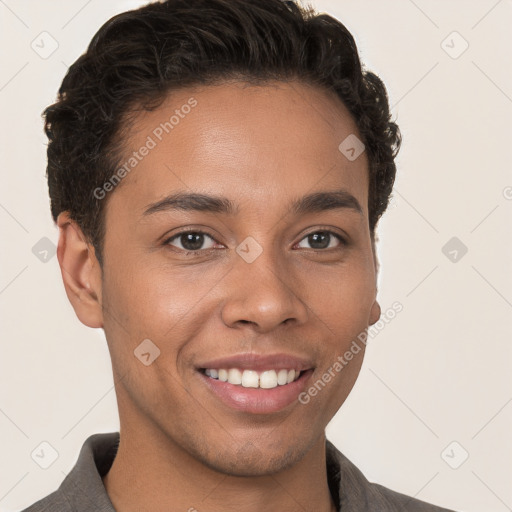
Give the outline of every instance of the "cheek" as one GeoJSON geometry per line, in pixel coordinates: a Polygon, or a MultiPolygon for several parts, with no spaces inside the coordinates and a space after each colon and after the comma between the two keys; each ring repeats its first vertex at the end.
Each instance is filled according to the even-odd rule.
{"type": "Polygon", "coordinates": [[[310,273],[306,283],[308,304],[333,332],[337,334],[359,334],[353,330],[367,328],[371,308],[376,296],[375,279],[373,269],[363,257],[359,262],[348,265],[341,265],[336,269],[325,267],[310,273]]]}
{"type": "Polygon", "coordinates": [[[119,316],[119,320],[123,322],[129,332],[139,335],[147,336],[165,333],[176,324],[182,324],[181,320],[194,313],[199,299],[208,293],[208,280],[202,279],[190,272],[184,271],[180,273],[165,266],[156,267],[152,265],[146,267],[140,263],[138,271],[123,270],[111,272],[106,286],[111,307],[119,316]]]}
{"type": "Polygon", "coordinates": [[[105,273],[104,289],[105,332],[115,356],[114,360],[119,372],[134,366],[139,370],[139,363],[134,357],[134,351],[147,338],[160,349],[159,362],[164,363],[167,368],[175,368],[181,360],[184,348],[190,340],[199,337],[207,319],[214,315],[217,302],[212,287],[223,275],[212,268],[212,272],[196,271],[189,269],[178,271],[166,265],[156,266],[139,264],[136,272],[118,268],[105,273]]]}
{"type": "Polygon", "coordinates": [[[328,423],[349,395],[358,377],[363,361],[365,349],[365,339],[371,307],[375,298],[372,280],[366,278],[367,270],[356,272],[352,266],[349,273],[340,272],[336,277],[324,282],[317,279],[316,283],[324,286],[314,288],[315,292],[311,296],[311,307],[316,313],[315,323],[319,332],[326,334],[322,337],[321,363],[315,373],[310,392],[317,395],[311,399],[313,408],[320,424],[328,423]],[[327,381],[324,387],[319,381],[327,381]]]}

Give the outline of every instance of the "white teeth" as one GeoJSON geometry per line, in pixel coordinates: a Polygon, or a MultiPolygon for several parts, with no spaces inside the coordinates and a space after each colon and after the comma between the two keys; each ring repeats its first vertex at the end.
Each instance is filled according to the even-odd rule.
{"type": "Polygon", "coordinates": [[[238,385],[242,384],[242,374],[239,369],[234,368],[228,370],[228,379],[227,381],[231,384],[238,385]]]}
{"type": "Polygon", "coordinates": [[[278,385],[283,385],[287,384],[288,372],[286,369],[282,369],[281,371],[280,369],[277,375],[277,381],[278,385]]]}
{"type": "MultiPolygon", "coordinates": [[[[254,388],[258,388],[259,386],[259,377],[257,372],[256,371],[248,370],[244,370],[241,381],[242,386],[248,388],[250,387],[254,388]]],[[[227,381],[232,384],[237,384],[236,382],[232,382],[229,380],[227,381]]]]}
{"type": "Polygon", "coordinates": [[[240,370],[235,367],[230,369],[206,369],[205,374],[211,378],[215,379],[235,385],[240,385],[247,388],[256,388],[269,389],[288,384],[299,378],[300,372],[293,369],[267,370],[262,372],[258,372],[254,370],[240,370]]]}
{"type": "Polygon", "coordinates": [[[294,371],[293,369],[288,372],[287,382],[288,384],[292,382],[295,378],[295,369],[294,371]]]}
{"type": "Polygon", "coordinates": [[[277,375],[275,371],[276,370],[268,370],[270,371],[265,371],[261,373],[260,378],[260,387],[265,389],[269,389],[277,387],[278,383],[277,375]]]}

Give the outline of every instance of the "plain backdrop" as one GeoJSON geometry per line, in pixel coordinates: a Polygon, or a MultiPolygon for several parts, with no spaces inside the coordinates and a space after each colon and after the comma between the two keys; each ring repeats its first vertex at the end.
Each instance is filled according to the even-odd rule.
{"type": "MultiPolygon", "coordinates": [[[[384,311],[398,300],[404,309],[371,340],[358,382],[348,400],[327,428],[328,437],[373,481],[418,498],[464,512],[503,512],[512,509],[512,428],[511,343],[512,284],[511,261],[512,176],[510,162],[512,139],[512,84],[511,51],[512,2],[508,0],[316,0],[312,5],[340,19],[354,33],[363,62],[386,82],[394,116],[404,136],[393,200],[379,227],[379,299],[384,311]]],[[[54,98],[67,68],[84,50],[96,30],[114,14],[142,5],[140,1],[58,0],[49,1],[1,0],[0,139],[1,156],[0,217],[1,234],[0,291],[1,324],[0,387],[0,512],[17,511],[56,489],[75,462],[83,442],[92,433],[118,430],[118,418],[109,357],[103,331],[86,328],[77,320],[64,292],[56,257],[51,253],[59,234],[51,219],[45,178],[46,146],[40,113],[54,98]],[[44,442],[51,444],[59,456],[51,466],[43,470],[31,455],[44,442]]]]}

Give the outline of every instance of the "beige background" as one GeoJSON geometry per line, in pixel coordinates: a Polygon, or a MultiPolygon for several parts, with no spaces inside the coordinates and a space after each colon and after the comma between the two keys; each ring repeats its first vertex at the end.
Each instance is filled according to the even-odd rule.
{"type": "MultiPolygon", "coordinates": [[[[383,77],[404,139],[394,198],[380,226],[380,302],[384,310],[399,300],[405,309],[371,341],[360,378],[346,404],[328,427],[328,436],[371,480],[424,500],[466,512],[512,510],[512,428],[511,341],[512,286],[511,259],[512,176],[509,157],[512,140],[511,0],[471,0],[317,0],[313,5],[339,18],[355,35],[364,63],[383,77]],[[469,249],[454,263],[441,250],[453,236],[469,249]],[[451,469],[461,461],[466,451],[470,457],[457,469],[451,469]]],[[[51,220],[45,178],[45,142],[39,113],[53,100],[67,67],[80,55],[99,26],[114,14],[142,4],[137,1],[62,0],[58,1],[1,0],[0,142],[1,154],[0,223],[2,235],[0,271],[1,343],[0,370],[0,512],[17,511],[54,490],[74,463],[84,439],[92,433],[118,430],[118,421],[109,358],[102,330],[94,332],[79,323],[65,295],[55,256],[42,263],[31,250],[44,236],[57,243],[57,231],[51,220]],[[47,470],[40,468],[30,456],[43,440],[51,444],[60,456],[47,470]],[[32,48],[30,43],[46,30],[59,45],[55,52],[44,60],[32,48]]]]}

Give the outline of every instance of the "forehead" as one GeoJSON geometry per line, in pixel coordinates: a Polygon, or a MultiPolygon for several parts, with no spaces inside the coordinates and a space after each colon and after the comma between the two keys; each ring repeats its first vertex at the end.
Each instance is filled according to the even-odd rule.
{"type": "Polygon", "coordinates": [[[368,164],[364,151],[356,160],[349,159],[339,148],[341,143],[351,137],[360,137],[355,123],[345,106],[330,92],[298,82],[275,82],[257,86],[236,82],[173,91],[157,109],[137,115],[124,142],[124,163],[128,172],[109,199],[109,209],[129,206],[130,214],[142,215],[145,206],[176,190],[226,196],[238,204],[250,204],[261,212],[269,210],[269,205],[316,190],[345,188],[353,194],[367,212],[368,164]]]}

